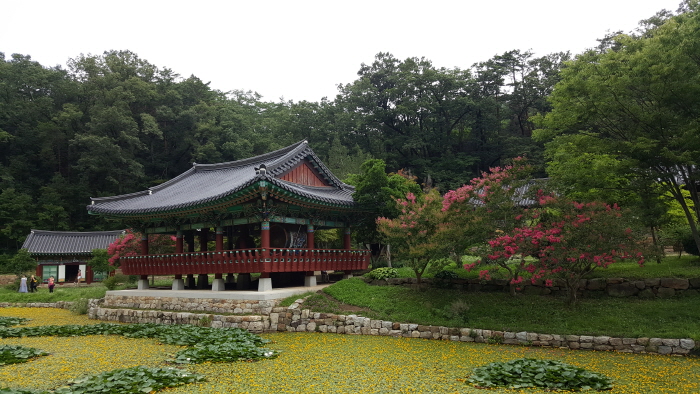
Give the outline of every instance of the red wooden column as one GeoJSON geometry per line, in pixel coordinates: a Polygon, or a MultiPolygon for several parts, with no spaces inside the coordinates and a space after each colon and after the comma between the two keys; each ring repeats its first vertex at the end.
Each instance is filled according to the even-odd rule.
{"type": "Polygon", "coordinates": [[[93,280],[93,276],[94,274],[91,266],[87,265],[86,266],[86,271],[85,276],[86,284],[91,284],[93,280]]]}
{"type": "MultiPolygon", "coordinates": [[[[224,250],[224,228],[222,227],[217,227],[216,230],[216,242],[215,247],[217,252],[220,252],[224,250]]],[[[215,273],[215,279],[221,279],[223,278],[222,273],[215,273]]]]}
{"type": "MultiPolygon", "coordinates": [[[[200,252],[206,252],[208,249],[208,241],[209,227],[200,229],[200,236],[199,240],[200,246],[200,252]]],[[[197,283],[197,289],[203,289],[208,286],[208,272],[201,272],[205,269],[200,269],[200,272],[198,272],[197,283]]]]}
{"type": "Polygon", "coordinates": [[[314,249],[315,247],[314,228],[313,224],[308,224],[307,227],[307,248],[310,249],[314,249]]]}
{"type": "Polygon", "coordinates": [[[183,253],[184,251],[184,239],[182,231],[178,230],[177,232],[176,239],[176,253],[183,253]]]}
{"type": "MultiPolygon", "coordinates": [[[[350,227],[346,227],[344,231],[344,249],[346,250],[350,250],[351,248],[351,231],[350,227]]],[[[352,276],[352,271],[350,270],[345,270],[344,273],[344,278],[351,278],[352,276]]]]}
{"type": "Polygon", "coordinates": [[[223,227],[217,227],[216,232],[216,243],[215,245],[216,251],[223,251],[224,249],[224,231],[223,227]]]}
{"type": "Polygon", "coordinates": [[[149,251],[148,242],[148,236],[147,234],[143,234],[140,242],[141,250],[141,255],[148,255],[149,251]]]}
{"type": "Polygon", "coordinates": [[[263,221],[261,224],[261,248],[265,249],[269,249],[270,245],[270,222],[268,221],[263,221]]]}
{"type": "MultiPolygon", "coordinates": [[[[310,222],[307,226],[307,249],[313,250],[315,248],[314,227],[310,222]]],[[[305,285],[309,286],[311,285],[315,285],[315,280],[314,271],[307,271],[305,274],[306,279],[305,280],[305,285]],[[311,277],[313,277],[313,284],[310,284],[309,279],[311,277]]]]}
{"type": "MultiPolygon", "coordinates": [[[[184,238],[182,230],[178,230],[176,234],[176,248],[175,252],[179,254],[183,253],[184,251],[184,238]]],[[[182,279],[182,273],[178,273],[180,274],[175,274],[175,279],[178,280],[182,279]]],[[[173,290],[177,290],[174,287],[173,290]]],[[[181,257],[176,257],[179,258],[181,257]]]]}
{"type": "MultiPolygon", "coordinates": [[[[188,246],[187,249],[189,253],[195,253],[195,238],[194,231],[190,229],[185,235],[185,240],[188,246]]],[[[187,275],[186,284],[189,289],[192,289],[196,287],[196,283],[193,272],[193,268],[188,268],[186,273],[187,275]]],[[[191,254],[188,258],[192,258],[191,254]]]]}
{"type": "MultiPolygon", "coordinates": [[[[224,249],[224,228],[219,225],[216,229],[215,248],[219,255],[216,259],[221,259],[221,253],[224,249]]],[[[214,280],[212,284],[212,291],[225,291],[225,285],[222,272],[215,272],[215,276],[214,280]]]]}
{"type": "MultiPolygon", "coordinates": [[[[141,255],[145,256],[149,254],[148,235],[144,228],[142,237],[140,242],[141,250],[141,255]]],[[[141,274],[138,283],[138,289],[141,290],[148,289],[149,286],[148,281],[148,274],[141,274]]]]}

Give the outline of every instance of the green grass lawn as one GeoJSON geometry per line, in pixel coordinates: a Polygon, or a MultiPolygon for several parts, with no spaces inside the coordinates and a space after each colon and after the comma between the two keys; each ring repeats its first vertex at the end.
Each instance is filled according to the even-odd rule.
{"type": "Polygon", "coordinates": [[[46,286],[39,287],[38,291],[33,293],[20,293],[14,288],[0,287],[0,302],[22,303],[29,302],[41,302],[74,301],[83,298],[104,298],[107,288],[99,284],[92,285],[83,285],[78,287],[68,286],[56,286],[51,294],[46,286]]]}
{"type": "Polygon", "coordinates": [[[661,264],[654,261],[647,261],[643,266],[639,266],[636,262],[625,262],[615,263],[611,265],[606,269],[597,269],[590,276],[595,277],[618,278],[623,277],[629,279],[662,278],[674,277],[677,278],[696,278],[700,277],[700,256],[683,255],[679,259],[678,255],[669,256],[661,259],[661,264]]]}
{"type": "Polygon", "coordinates": [[[478,293],[436,288],[416,289],[400,286],[369,286],[360,277],[335,283],[323,290],[336,300],[329,300],[319,295],[312,296],[304,305],[323,312],[349,314],[341,309],[339,302],[367,308],[358,314],[376,319],[421,324],[512,331],[526,331],[551,334],[602,335],[627,337],[692,338],[700,342],[700,295],[662,299],[612,298],[581,299],[578,305],[569,308],[562,297],[522,295],[513,297],[506,293],[478,293]]]}
{"type": "MultiPolygon", "coordinates": [[[[588,277],[593,278],[603,277],[608,278],[618,278],[622,277],[630,279],[661,278],[671,277],[680,278],[700,278],[700,257],[689,255],[679,256],[675,254],[664,257],[660,263],[653,261],[648,261],[641,267],[635,262],[615,262],[607,268],[599,268],[593,271],[588,277]]],[[[445,268],[456,273],[460,278],[469,279],[475,279],[479,277],[479,271],[485,269],[493,270],[491,277],[496,278],[506,278],[508,274],[506,270],[494,265],[478,266],[470,271],[464,270],[462,265],[453,264],[445,268]]],[[[398,268],[400,277],[416,277],[411,269],[404,267],[398,268]]],[[[472,263],[478,259],[473,256],[462,256],[463,263],[472,263]]],[[[422,276],[429,279],[434,273],[429,270],[422,276]]]]}
{"type": "MultiPolygon", "coordinates": [[[[282,351],[278,358],[259,362],[211,363],[184,366],[187,371],[204,374],[208,381],[170,389],[167,393],[310,393],[442,393],[495,394],[518,393],[543,394],[548,392],[534,389],[520,390],[491,389],[487,391],[468,386],[464,381],[474,368],[496,361],[507,361],[523,357],[557,360],[603,374],[615,380],[612,393],[700,393],[700,358],[568,350],[388,337],[315,333],[278,333],[262,335],[275,343],[265,345],[282,351]]],[[[0,366],[0,386],[30,389],[51,389],[65,384],[68,380],[94,373],[135,366],[164,367],[168,356],[178,350],[177,346],[159,344],[157,340],[100,335],[84,337],[37,337],[0,339],[0,344],[16,344],[46,350],[52,354],[21,364],[0,366]]],[[[30,317],[30,325],[67,324],[89,324],[93,322],[82,316],[71,315],[69,311],[35,308],[0,308],[0,316],[30,317]]]]}

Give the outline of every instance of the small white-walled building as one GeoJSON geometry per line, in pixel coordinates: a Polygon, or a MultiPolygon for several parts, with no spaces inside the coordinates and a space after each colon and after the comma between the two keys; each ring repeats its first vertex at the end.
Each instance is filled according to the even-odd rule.
{"type": "Polygon", "coordinates": [[[93,272],[87,262],[92,258],[92,249],[105,249],[126,232],[124,230],[84,232],[70,232],[37,230],[33,229],[21,248],[27,249],[31,256],[35,258],[37,262],[36,276],[41,277],[45,284],[50,276],[54,276],[56,283],[73,283],[76,279],[79,269],[82,277],[81,282],[89,283],[102,280],[107,273],[93,272]]]}

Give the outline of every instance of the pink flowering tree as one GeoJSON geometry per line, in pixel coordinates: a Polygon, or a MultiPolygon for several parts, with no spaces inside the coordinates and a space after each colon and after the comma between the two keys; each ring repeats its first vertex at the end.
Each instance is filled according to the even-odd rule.
{"type": "MultiPolygon", "coordinates": [[[[404,265],[412,268],[419,283],[425,271],[431,264],[436,264],[440,261],[445,261],[439,258],[444,251],[444,245],[441,235],[446,226],[445,219],[445,213],[441,210],[442,198],[437,191],[434,190],[419,197],[412,193],[407,193],[406,198],[396,200],[396,206],[400,213],[395,219],[381,217],[376,220],[378,230],[392,246],[392,253],[396,259],[403,261],[404,265]]],[[[436,269],[442,268],[433,266],[436,269]]]]}
{"type": "Polygon", "coordinates": [[[539,208],[529,210],[519,218],[519,225],[508,232],[493,238],[489,242],[490,251],[486,260],[502,267],[509,266],[514,274],[511,280],[511,286],[517,285],[525,279],[515,274],[524,270],[530,272],[530,281],[544,280],[546,286],[552,286],[554,278],[562,280],[568,291],[568,302],[574,304],[577,300],[577,293],[581,279],[596,269],[605,268],[614,262],[631,259],[636,260],[640,265],[644,264],[645,245],[640,235],[629,227],[629,217],[617,205],[612,206],[598,202],[580,203],[539,193],[539,208]]]}
{"type": "MultiPolygon", "coordinates": [[[[121,257],[141,255],[141,243],[142,234],[131,229],[127,229],[124,235],[121,236],[107,247],[107,253],[109,257],[109,264],[115,267],[119,267],[119,260],[121,257]]],[[[176,237],[171,235],[154,234],[156,235],[149,235],[149,253],[174,253],[176,237]]]]}
{"type": "Polygon", "coordinates": [[[472,179],[469,183],[456,190],[449,191],[443,196],[442,210],[449,220],[445,242],[452,245],[454,254],[461,255],[469,250],[473,253],[478,253],[479,246],[485,245],[488,240],[505,231],[510,231],[515,225],[517,219],[528,203],[528,183],[532,182],[530,175],[532,171],[532,166],[528,164],[526,159],[520,157],[513,160],[513,164],[503,167],[491,168],[489,172],[484,172],[481,177],[472,179]]]}

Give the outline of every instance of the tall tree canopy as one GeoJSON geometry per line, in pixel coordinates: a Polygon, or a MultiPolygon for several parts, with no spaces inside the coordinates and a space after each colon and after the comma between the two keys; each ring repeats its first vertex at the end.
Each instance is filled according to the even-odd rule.
{"type": "Polygon", "coordinates": [[[554,159],[553,168],[562,169],[565,164],[592,154],[597,155],[599,164],[605,160],[614,160],[617,171],[616,180],[622,175],[625,183],[640,179],[642,185],[660,185],[660,192],[668,192],[680,203],[696,242],[700,246],[696,220],[700,211],[698,191],[700,176],[698,161],[700,153],[700,9],[696,2],[690,2],[683,13],[671,17],[664,12],[645,25],[647,29],[636,35],[618,35],[603,50],[591,50],[579,56],[562,71],[561,80],[556,86],[550,99],[554,109],[541,120],[542,129],[534,133],[539,139],[551,141],[548,151],[561,151],[576,135],[577,150],[568,150],[568,155],[550,155],[554,159]],[[689,190],[690,204],[684,196],[684,189],[689,190]]]}
{"type": "Polygon", "coordinates": [[[216,90],[194,75],[183,77],[168,68],[160,68],[128,50],[111,50],[99,55],[80,55],[68,61],[66,68],[42,66],[27,55],[0,56],[0,250],[16,252],[32,227],[53,230],[111,230],[116,224],[89,217],[85,209],[89,198],[134,192],[166,181],[189,169],[193,162],[211,163],[244,159],[307,139],[319,156],[342,180],[363,174],[362,163],[377,158],[386,164],[382,171],[411,174],[427,187],[436,186],[443,191],[458,187],[485,170],[515,156],[540,157],[542,146],[531,142],[528,116],[548,109],[545,97],[557,79],[562,54],[535,58],[530,52],[510,51],[467,69],[434,67],[426,58],[397,59],[388,53],[379,53],[371,64],[362,64],[356,81],[340,86],[337,99],[314,102],[266,102],[256,92],[235,90],[226,92],[216,90]]]}

